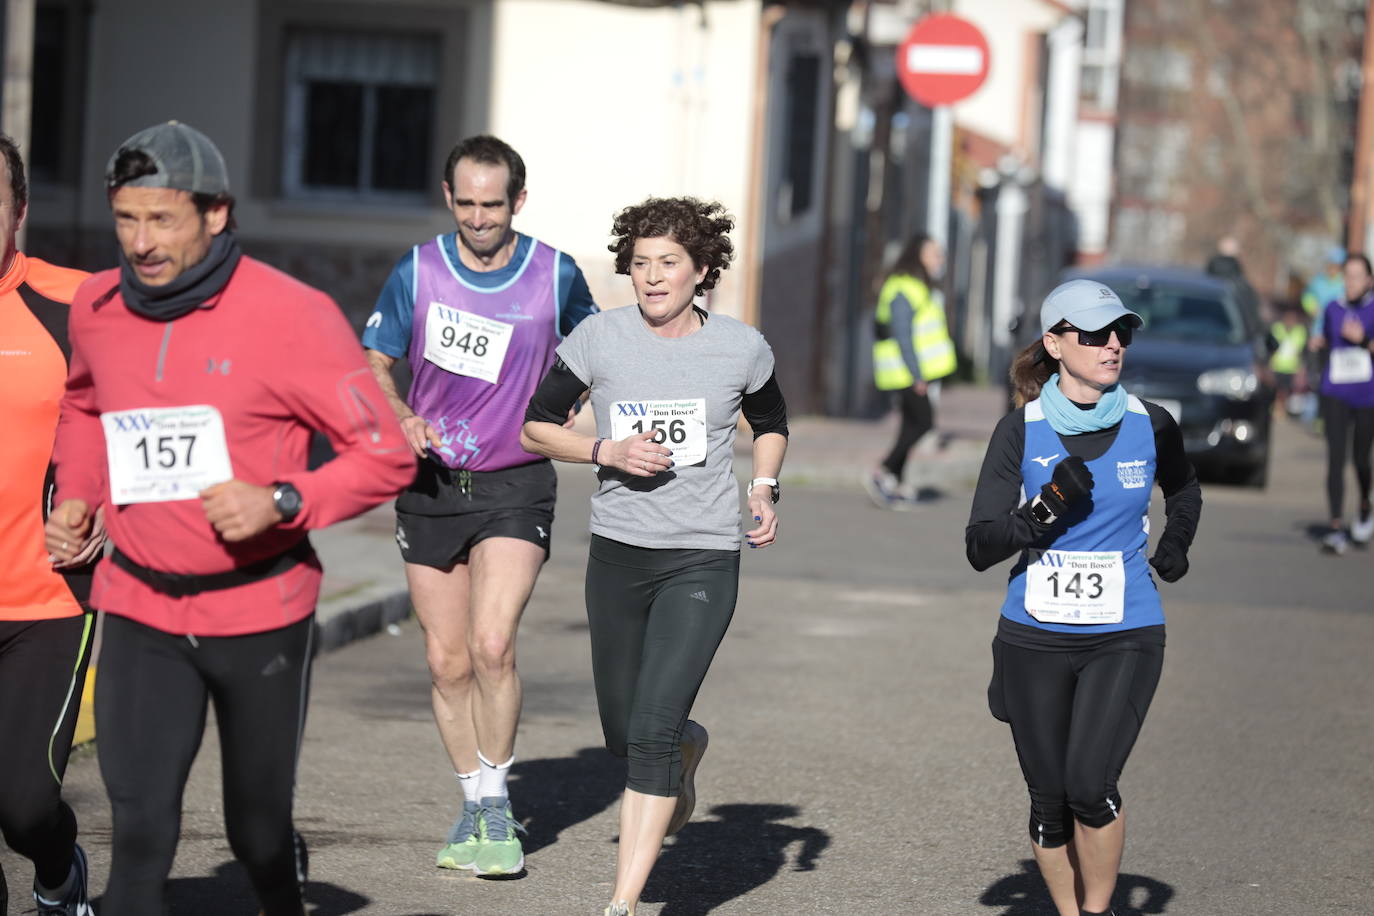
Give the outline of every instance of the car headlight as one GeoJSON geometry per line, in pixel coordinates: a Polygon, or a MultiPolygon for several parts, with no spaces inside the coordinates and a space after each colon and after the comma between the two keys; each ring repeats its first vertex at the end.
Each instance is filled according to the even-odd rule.
{"type": "Polygon", "coordinates": [[[1199,391],[1205,394],[1224,396],[1233,400],[1246,400],[1259,388],[1259,379],[1253,371],[1239,368],[1225,368],[1206,371],[1200,374],[1197,381],[1199,391]]]}

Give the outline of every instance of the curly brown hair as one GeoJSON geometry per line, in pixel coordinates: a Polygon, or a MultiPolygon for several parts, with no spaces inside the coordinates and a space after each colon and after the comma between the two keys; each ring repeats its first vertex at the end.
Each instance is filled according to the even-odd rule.
{"type": "Polygon", "coordinates": [[[669,237],[686,249],[695,267],[709,266],[705,276],[694,289],[698,296],[715,287],[723,270],[729,267],[734,251],[727,234],[734,227],[734,220],[721,203],[689,197],[673,198],[649,198],[640,204],[624,208],[614,219],[612,230],[614,240],[607,249],[615,254],[616,273],[629,274],[635,242],[640,239],[669,237]]]}

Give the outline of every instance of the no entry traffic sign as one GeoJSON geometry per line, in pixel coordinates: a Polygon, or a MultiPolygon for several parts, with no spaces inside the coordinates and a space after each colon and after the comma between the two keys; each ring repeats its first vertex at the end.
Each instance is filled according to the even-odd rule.
{"type": "Polygon", "coordinates": [[[969,21],[953,15],[941,14],[925,17],[916,23],[898,49],[896,67],[903,88],[916,100],[929,107],[953,104],[969,96],[982,85],[989,71],[990,59],[987,41],[979,29],[969,21]]]}

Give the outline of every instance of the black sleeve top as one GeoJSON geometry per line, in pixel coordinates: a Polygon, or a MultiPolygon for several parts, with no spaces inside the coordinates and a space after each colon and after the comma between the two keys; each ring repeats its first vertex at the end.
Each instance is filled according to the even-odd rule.
{"type": "MultiPolygon", "coordinates": [[[[1049,534],[1062,520],[1044,527],[1029,514],[1029,502],[1036,494],[1026,494],[1027,500],[1023,505],[1021,467],[1025,435],[1024,408],[1002,417],[992,435],[979,476],[966,533],[966,554],[972,566],[980,572],[1014,555],[1049,534]]],[[[1194,538],[1203,502],[1195,471],[1184,450],[1181,432],[1170,414],[1156,404],[1144,402],[1154,433],[1156,452],[1156,478],[1165,497],[1166,525],[1159,542],[1170,541],[1186,553],[1194,538]]],[[[1061,438],[1067,453],[1089,461],[1099,458],[1110,448],[1120,428],[1119,424],[1107,429],[1061,438]]]]}

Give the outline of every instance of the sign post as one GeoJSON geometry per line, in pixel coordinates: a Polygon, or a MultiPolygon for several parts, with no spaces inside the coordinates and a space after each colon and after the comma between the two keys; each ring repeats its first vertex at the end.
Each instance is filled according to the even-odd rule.
{"type": "Polygon", "coordinates": [[[932,109],[930,172],[926,231],[943,246],[947,247],[953,121],[951,105],[972,95],[986,80],[991,65],[987,40],[974,24],[954,15],[940,14],[925,17],[915,24],[897,51],[896,69],[902,86],[912,98],[932,109]]]}

